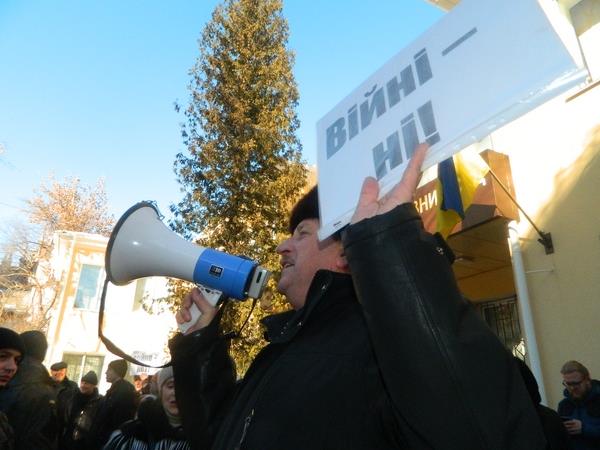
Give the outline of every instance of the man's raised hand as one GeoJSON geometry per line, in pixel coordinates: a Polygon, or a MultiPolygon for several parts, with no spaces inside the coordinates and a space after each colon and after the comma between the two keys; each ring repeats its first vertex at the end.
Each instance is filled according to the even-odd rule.
{"type": "Polygon", "coordinates": [[[364,180],[359,199],[358,204],[350,223],[353,224],[367,218],[386,213],[401,204],[413,201],[414,195],[422,173],[421,167],[426,155],[429,145],[427,144],[419,144],[409,162],[400,182],[378,201],[379,185],[376,179],[368,177],[364,180]]]}

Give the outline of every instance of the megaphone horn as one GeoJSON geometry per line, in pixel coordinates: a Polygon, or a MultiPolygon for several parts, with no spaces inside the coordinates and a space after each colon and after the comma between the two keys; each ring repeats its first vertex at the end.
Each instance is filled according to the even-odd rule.
{"type": "Polygon", "coordinates": [[[196,283],[221,292],[226,296],[242,300],[248,297],[257,298],[261,296],[269,276],[270,272],[258,265],[255,261],[196,245],[180,237],[163,223],[157,207],[153,202],[142,201],[129,208],[118,221],[110,236],[105,258],[105,266],[108,280],[115,285],[124,285],[136,279],[151,276],[163,276],[176,278],[196,283]]]}

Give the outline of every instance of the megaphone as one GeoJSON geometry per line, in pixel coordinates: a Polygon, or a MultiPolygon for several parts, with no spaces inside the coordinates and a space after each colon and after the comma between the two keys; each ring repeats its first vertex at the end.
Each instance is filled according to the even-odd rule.
{"type": "MultiPolygon", "coordinates": [[[[124,285],[136,279],[151,276],[161,276],[177,278],[195,283],[199,286],[207,299],[214,305],[222,295],[240,300],[250,297],[260,298],[270,275],[269,271],[260,266],[255,261],[197,245],[186,240],[175,233],[162,222],[162,217],[154,202],[142,201],[129,208],[118,221],[111,234],[105,257],[105,267],[108,281],[116,285],[124,285]]],[[[199,310],[193,304],[192,311],[192,320],[179,328],[184,331],[196,321],[200,314],[199,310]]]]}

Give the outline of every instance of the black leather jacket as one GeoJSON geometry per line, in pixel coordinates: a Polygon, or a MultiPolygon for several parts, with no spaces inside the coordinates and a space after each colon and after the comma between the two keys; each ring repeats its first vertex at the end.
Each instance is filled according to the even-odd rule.
{"type": "Polygon", "coordinates": [[[177,397],[194,448],[236,449],[463,449],[543,449],[545,444],[540,425],[512,357],[458,292],[448,258],[451,253],[444,243],[423,231],[420,218],[412,205],[405,204],[388,213],[349,227],[343,241],[353,277],[320,270],[314,278],[304,308],[268,318],[267,323],[270,344],[260,352],[242,381],[234,386],[232,367],[225,354],[226,345],[214,324],[189,336],[177,335],[171,342],[177,397]]]}

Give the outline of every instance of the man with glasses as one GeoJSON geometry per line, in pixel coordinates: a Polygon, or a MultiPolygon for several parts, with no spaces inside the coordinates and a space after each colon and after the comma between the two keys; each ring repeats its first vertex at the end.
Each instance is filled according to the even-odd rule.
{"type": "Polygon", "coordinates": [[[561,372],[565,388],[564,392],[565,398],[558,404],[558,411],[571,438],[573,450],[600,449],[600,381],[591,379],[588,369],[577,361],[568,361],[563,365],[561,372]]]}

